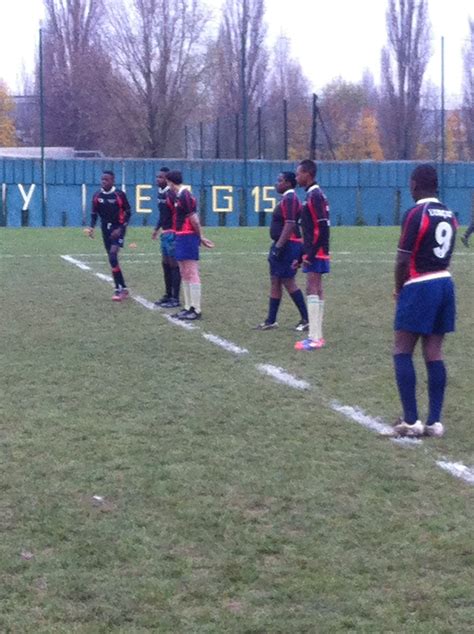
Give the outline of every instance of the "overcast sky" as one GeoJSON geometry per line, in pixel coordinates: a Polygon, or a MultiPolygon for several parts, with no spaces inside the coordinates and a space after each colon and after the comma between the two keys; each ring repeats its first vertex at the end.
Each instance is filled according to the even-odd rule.
{"type": "MultiPolygon", "coordinates": [[[[358,82],[366,69],[371,71],[377,83],[380,79],[380,52],[386,41],[385,14],[388,0],[292,0],[266,0],[270,45],[281,32],[290,39],[293,56],[299,60],[314,90],[318,91],[332,79],[339,76],[349,81],[358,82]]],[[[0,78],[6,81],[11,91],[16,93],[21,88],[23,72],[32,70],[37,47],[39,22],[43,12],[43,0],[1,0],[0,33],[0,78]]],[[[474,18],[474,0],[428,0],[430,18],[432,23],[433,55],[428,71],[428,78],[436,84],[440,85],[440,46],[441,36],[445,37],[445,69],[446,91],[452,101],[462,95],[462,49],[466,44],[469,33],[468,24],[469,17],[474,18]]],[[[219,18],[219,8],[225,0],[205,0],[215,12],[217,22],[219,18]]]]}

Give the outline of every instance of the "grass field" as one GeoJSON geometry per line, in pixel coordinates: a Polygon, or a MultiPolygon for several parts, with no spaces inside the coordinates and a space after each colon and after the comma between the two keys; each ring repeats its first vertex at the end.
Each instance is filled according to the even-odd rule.
{"type": "MultiPolygon", "coordinates": [[[[472,431],[474,322],[474,252],[459,246],[451,266],[458,288],[458,332],[446,341],[449,381],[444,417],[446,438],[401,445],[380,437],[333,409],[334,400],[389,425],[400,413],[391,364],[393,262],[398,234],[397,228],[337,228],[332,232],[333,268],[326,285],[325,349],[312,353],[294,352],[296,312],[288,297],[283,298],[278,331],[260,332],[251,329],[267,315],[267,229],[207,229],[206,234],[216,242],[216,250],[202,253],[203,319],[191,332],[163,320],[163,311],[149,310],[132,300],[117,305],[110,302],[111,287],[93,273],[110,274],[100,240],[86,240],[80,229],[4,230],[0,233],[1,369],[0,632],[68,632],[272,633],[380,632],[459,633],[474,631],[474,486],[440,469],[436,461],[444,460],[474,467],[472,431]],[[308,383],[309,389],[295,389],[260,372],[259,364],[271,364],[308,383]],[[202,334],[218,336],[248,350],[240,356],[215,345],[202,334]],[[59,257],[67,253],[91,268],[85,271],[59,257]]],[[[163,292],[158,245],[150,240],[151,229],[131,229],[122,259],[122,268],[133,293],[153,302],[163,292]]],[[[420,402],[425,411],[425,372],[418,355],[420,402]]]]}

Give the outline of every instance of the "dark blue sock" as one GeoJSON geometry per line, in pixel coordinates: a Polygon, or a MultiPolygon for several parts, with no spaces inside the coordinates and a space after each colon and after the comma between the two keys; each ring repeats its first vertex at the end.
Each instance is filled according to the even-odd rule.
{"type": "Polygon", "coordinates": [[[418,414],[416,398],[416,375],[412,355],[410,354],[396,354],[393,358],[394,360],[395,374],[399,393],[404,413],[404,421],[410,424],[415,423],[418,419],[418,414]]]}
{"type": "Polygon", "coordinates": [[[428,425],[441,421],[441,414],[444,398],[445,390],[447,382],[447,375],[445,365],[442,360],[428,362],[426,363],[428,378],[429,412],[427,423],[428,425]]]}
{"type": "Polygon", "coordinates": [[[274,323],[276,320],[277,315],[279,307],[281,300],[280,298],[274,298],[270,297],[269,302],[269,308],[267,320],[266,319],[267,323],[274,323]]]}
{"type": "Polygon", "coordinates": [[[289,295],[297,307],[303,320],[308,321],[308,316],[307,309],[303,293],[302,293],[301,289],[299,289],[289,295]]]}

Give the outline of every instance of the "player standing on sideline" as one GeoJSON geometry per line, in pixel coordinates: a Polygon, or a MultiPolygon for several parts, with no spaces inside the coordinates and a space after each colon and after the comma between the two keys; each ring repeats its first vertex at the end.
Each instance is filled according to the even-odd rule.
{"type": "Polygon", "coordinates": [[[203,236],[197,212],[196,200],[189,191],[183,185],[182,175],[180,171],[170,171],[167,175],[167,180],[175,196],[176,229],[175,256],[178,262],[181,275],[184,297],[184,309],[172,316],[178,319],[190,321],[201,319],[201,283],[198,264],[200,243],[209,249],[215,245],[203,236]]]}
{"type": "Polygon", "coordinates": [[[455,295],[454,284],[448,269],[454,246],[457,223],[454,213],[437,199],[438,181],[436,170],[430,165],[424,164],[419,166],[411,173],[410,190],[416,204],[404,215],[395,268],[395,285],[394,296],[396,300],[394,347],[394,366],[397,385],[403,409],[403,418],[394,427],[394,435],[413,437],[424,435],[439,437],[444,436],[444,427],[440,420],[447,379],[442,350],[444,334],[455,330],[455,295]],[[428,378],[429,411],[426,426],[419,420],[416,396],[416,375],[412,357],[417,341],[421,337],[428,378]]]}
{"type": "Polygon", "coordinates": [[[103,241],[112,271],[115,286],[115,290],[112,301],[120,301],[128,297],[129,293],[118,260],[119,249],[123,247],[126,230],[131,214],[131,209],[125,193],[115,187],[115,174],[111,171],[104,171],[101,178],[101,189],[94,194],[92,202],[91,223],[87,231],[88,235],[92,238],[94,237],[94,228],[100,216],[103,241]]]}
{"type": "Polygon", "coordinates": [[[472,219],[463,236],[461,237],[461,241],[465,247],[469,247],[469,238],[472,233],[474,233],[474,214],[472,218],[472,219]]]}
{"type": "Polygon", "coordinates": [[[307,274],[307,303],[309,323],[309,338],[296,342],[295,349],[309,351],[322,348],[325,344],[322,331],[322,326],[324,310],[323,275],[330,272],[329,238],[330,234],[329,205],[327,199],[316,181],[316,163],[308,158],[299,163],[296,173],[296,180],[298,185],[306,189],[306,199],[301,212],[301,224],[303,235],[303,272],[307,274]]]}
{"type": "Polygon", "coordinates": [[[298,309],[300,316],[300,320],[296,327],[296,331],[304,331],[308,329],[308,315],[303,294],[294,280],[297,271],[292,265],[294,260],[299,260],[302,252],[302,240],[298,224],[300,216],[301,205],[295,192],[296,182],[295,174],[291,172],[283,172],[278,175],[275,187],[277,192],[283,196],[273,211],[270,229],[270,236],[273,242],[269,253],[268,260],[270,267],[271,289],[270,293],[268,315],[265,321],[255,328],[262,331],[279,327],[276,319],[282,296],[282,286],[284,286],[298,309]]]}
{"type": "Polygon", "coordinates": [[[159,214],[157,223],[152,235],[152,239],[156,240],[161,228],[160,242],[162,257],[162,264],[165,286],[165,294],[161,299],[155,302],[155,305],[165,308],[175,308],[179,306],[179,293],[181,280],[178,263],[175,257],[175,229],[173,220],[174,204],[174,194],[170,188],[167,181],[167,175],[170,171],[168,167],[161,167],[156,177],[156,184],[158,188],[158,208],[159,214]]]}

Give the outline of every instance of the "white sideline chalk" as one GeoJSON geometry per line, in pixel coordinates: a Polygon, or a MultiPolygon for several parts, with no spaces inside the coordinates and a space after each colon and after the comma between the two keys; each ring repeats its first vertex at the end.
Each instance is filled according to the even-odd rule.
{"type": "Polygon", "coordinates": [[[183,329],[191,331],[197,329],[197,328],[198,327],[191,323],[189,323],[185,321],[173,318],[171,315],[167,314],[162,316],[168,320],[171,324],[182,327],[183,329]]]}
{"type": "Polygon", "coordinates": [[[444,461],[437,461],[436,464],[442,469],[448,472],[452,475],[456,477],[461,479],[470,484],[474,484],[474,469],[466,466],[461,463],[456,463],[444,461]]]}
{"type": "Polygon", "coordinates": [[[136,295],[138,296],[132,295],[132,299],[141,305],[150,310],[156,310],[157,307],[153,303],[146,299],[141,296],[136,295]]]}
{"type": "Polygon", "coordinates": [[[333,410],[342,414],[351,420],[368,429],[377,433],[389,435],[393,431],[391,427],[383,423],[378,420],[367,415],[359,409],[349,406],[342,405],[336,401],[332,401],[330,405],[333,410]]]}
{"type": "Polygon", "coordinates": [[[303,390],[310,389],[310,384],[304,380],[298,379],[292,375],[288,373],[282,368],[268,364],[259,364],[255,367],[261,372],[270,376],[271,376],[281,383],[293,388],[303,390]]]}
{"type": "Polygon", "coordinates": [[[203,337],[207,340],[224,349],[235,354],[248,354],[248,350],[240,347],[235,344],[216,335],[209,333],[203,333],[203,337]]]}
{"type": "Polygon", "coordinates": [[[95,276],[104,281],[111,283],[113,282],[113,278],[111,276],[97,272],[96,271],[95,276]]]}
{"type": "Polygon", "coordinates": [[[61,255],[61,258],[68,262],[73,264],[79,268],[83,270],[91,270],[91,267],[90,267],[84,263],[68,255],[61,255]]]}

